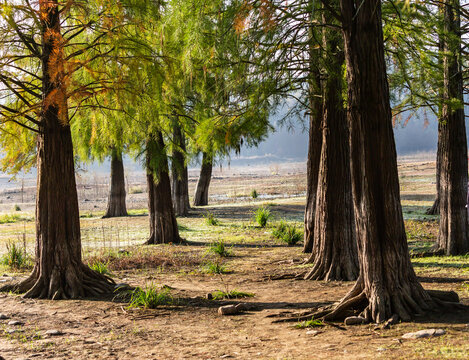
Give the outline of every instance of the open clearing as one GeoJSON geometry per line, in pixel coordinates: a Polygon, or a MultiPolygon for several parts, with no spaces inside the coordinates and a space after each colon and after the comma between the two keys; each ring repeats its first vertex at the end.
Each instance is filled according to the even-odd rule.
{"type": "MultiPolygon", "coordinates": [[[[213,179],[211,206],[192,210],[190,217],[178,219],[181,235],[189,242],[184,245],[141,246],[148,234],[148,220],[140,203],[131,199],[146,195],[138,192],[130,195],[134,217],[101,220],[98,216],[104,207],[95,209],[102,199],[82,199],[82,227],[85,262],[106,264],[116,282],[144,287],[152,284],[169,287],[174,303],[151,310],[130,309],[120,299],[57,301],[28,300],[13,294],[0,294],[0,312],[11,318],[0,321],[0,355],[5,359],[311,359],[469,359],[469,312],[436,313],[384,330],[373,325],[351,326],[326,325],[307,329],[295,328],[296,323],[274,323],[277,315],[299,313],[339,300],[351,287],[353,283],[303,281],[300,276],[311,266],[302,264],[307,255],[301,253],[301,244],[289,247],[272,236],[272,229],[282,219],[302,229],[304,209],[304,174],[300,171],[270,169],[262,173],[234,175],[213,179]],[[405,340],[400,337],[405,333],[440,327],[447,335],[431,339],[405,340]],[[207,300],[207,294],[216,290],[229,291],[235,290],[255,294],[249,298],[226,300],[207,300]],[[240,302],[250,303],[249,310],[237,316],[218,316],[218,306],[240,302]],[[253,222],[253,212],[261,205],[268,206],[273,214],[266,228],[260,228],[253,222]],[[208,251],[208,245],[221,239],[228,248],[231,256],[221,257],[208,251]],[[218,264],[227,273],[210,275],[207,269],[210,264],[218,264]],[[203,216],[209,210],[220,223],[215,226],[208,225],[203,216]],[[254,188],[264,199],[249,200],[249,194],[254,188]],[[47,330],[60,330],[61,335],[46,335],[47,330]],[[10,320],[19,320],[23,325],[7,325],[10,320]]],[[[463,304],[469,305],[469,257],[419,257],[418,254],[429,250],[438,232],[437,218],[424,215],[434,196],[434,162],[400,162],[401,192],[410,249],[416,255],[413,259],[414,267],[426,289],[456,290],[463,304]]],[[[0,225],[0,253],[5,254],[7,241],[23,241],[22,233],[26,234],[27,252],[32,251],[33,222],[24,220],[33,218],[29,207],[21,203],[21,216],[12,223],[0,225]]],[[[14,271],[3,266],[1,283],[26,276],[29,270],[14,271]]],[[[3,213],[11,215],[12,204],[18,204],[18,193],[11,193],[9,201],[2,199],[3,213]]]]}

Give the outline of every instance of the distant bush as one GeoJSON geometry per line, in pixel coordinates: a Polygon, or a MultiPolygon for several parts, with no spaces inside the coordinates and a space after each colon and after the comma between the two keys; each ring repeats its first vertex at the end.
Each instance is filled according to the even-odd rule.
{"type": "Polygon", "coordinates": [[[257,199],[258,198],[258,194],[256,190],[254,188],[251,192],[251,196],[253,199],[257,199]]]}
{"type": "Polygon", "coordinates": [[[14,207],[14,210],[17,211],[21,211],[21,210],[20,206],[16,204],[14,207]]]}
{"type": "Polygon", "coordinates": [[[260,207],[255,211],[254,216],[256,221],[261,227],[265,227],[269,218],[271,217],[271,213],[269,209],[265,207],[261,206],[263,207],[260,207]]]}
{"type": "Polygon", "coordinates": [[[133,186],[135,187],[130,187],[129,192],[131,194],[140,194],[144,192],[143,188],[139,186],[133,186]]]}
{"type": "Polygon", "coordinates": [[[214,214],[210,212],[206,212],[204,216],[206,224],[210,226],[214,226],[219,225],[219,221],[215,216],[214,214]]]}

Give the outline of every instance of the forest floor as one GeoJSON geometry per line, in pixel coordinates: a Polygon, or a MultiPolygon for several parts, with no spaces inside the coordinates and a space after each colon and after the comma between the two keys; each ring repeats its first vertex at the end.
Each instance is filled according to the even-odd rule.
{"type": "MultiPolygon", "coordinates": [[[[84,259],[91,265],[102,264],[105,270],[110,271],[115,281],[145,288],[156,287],[171,294],[171,303],[147,310],[131,308],[121,299],[54,301],[24,299],[14,294],[0,294],[0,313],[10,318],[0,321],[0,359],[205,359],[469,359],[469,311],[432,313],[408,323],[400,323],[386,330],[374,325],[348,326],[341,324],[319,324],[311,328],[299,328],[297,323],[275,323],[276,317],[300,313],[340,300],[354,283],[305,281],[300,277],[311,265],[302,265],[307,256],[301,252],[301,243],[289,247],[271,234],[282,219],[301,230],[304,211],[304,175],[300,172],[269,172],[263,174],[232,176],[220,181],[215,180],[212,194],[243,194],[238,196],[231,196],[232,200],[211,198],[213,205],[192,210],[189,217],[178,218],[181,234],[188,242],[183,245],[142,246],[147,234],[148,221],[144,211],[135,206],[132,217],[102,220],[98,217],[103,209],[83,208],[82,231],[84,238],[84,259]],[[433,338],[410,340],[402,339],[404,333],[433,328],[446,330],[446,335],[433,338]],[[227,300],[208,300],[207,295],[217,290],[250,293],[252,297],[227,300]],[[218,306],[241,303],[249,304],[248,310],[238,315],[220,316],[217,312],[218,306]],[[265,228],[258,227],[253,218],[253,212],[260,206],[268,207],[273,215],[265,228]],[[222,257],[209,250],[211,244],[221,241],[227,246],[230,256],[222,257]],[[218,222],[217,226],[209,225],[204,217],[209,211],[218,222]],[[264,197],[254,200],[248,196],[253,188],[264,197]],[[59,330],[59,335],[48,334],[47,330],[59,330]],[[20,321],[19,325],[7,325],[12,320],[20,321]],[[214,274],[214,268],[223,273],[214,274]]],[[[415,270],[425,288],[456,291],[464,304],[469,305],[469,256],[449,257],[422,257],[418,255],[430,250],[438,231],[437,217],[424,215],[425,209],[431,205],[434,194],[434,162],[405,162],[399,164],[402,200],[410,249],[415,270]]],[[[32,241],[33,222],[26,220],[33,215],[22,209],[21,218],[0,224],[0,250],[4,254],[8,241],[22,241],[21,230],[26,234],[26,242],[32,241]]],[[[0,284],[26,276],[30,269],[14,270],[2,265],[0,269],[0,284]]],[[[4,210],[0,220],[16,213],[4,210]]]]}

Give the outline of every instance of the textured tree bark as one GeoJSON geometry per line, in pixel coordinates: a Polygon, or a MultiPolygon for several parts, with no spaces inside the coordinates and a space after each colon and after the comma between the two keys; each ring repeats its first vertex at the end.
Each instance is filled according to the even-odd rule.
{"type": "Polygon", "coordinates": [[[204,206],[208,205],[208,194],[212,173],[213,161],[213,157],[211,154],[204,152],[203,155],[202,164],[199,179],[196,188],[194,199],[194,206],[204,206]]]}
{"type": "Polygon", "coordinates": [[[440,223],[438,239],[439,250],[443,251],[448,255],[457,255],[469,252],[468,226],[468,217],[466,209],[467,187],[468,182],[467,149],[463,94],[463,77],[461,63],[461,36],[459,6],[459,0],[445,0],[444,5],[444,22],[445,30],[444,47],[445,51],[444,62],[444,100],[442,112],[443,121],[440,125],[441,131],[439,131],[441,145],[440,176],[440,189],[439,193],[440,209],[440,223]],[[460,105],[457,109],[453,106],[455,100],[459,101],[460,105]]]}
{"type": "Polygon", "coordinates": [[[176,125],[173,127],[174,143],[182,150],[176,149],[173,151],[171,169],[172,175],[171,179],[172,183],[171,190],[172,188],[172,197],[176,216],[187,216],[190,209],[189,201],[188,180],[188,170],[185,161],[185,157],[183,151],[185,151],[185,139],[180,127],[181,126],[176,125]]]}
{"type": "Polygon", "coordinates": [[[149,197],[150,236],[146,244],[180,243],[182,240],[179,235],[178,227],[174,211],[171,195],[171,188],[170,184],[168,162],[165,151],[164,141],[161,132],[157,132],[156,137],[147,141],[147,156],[146,160],[147,172],[147,181],[149,197]]]}
{"type": "Polygon", "coordinates": [[[124,168],[122,158],[122,154],[113,148],[111,158],[111,179],[110,192],[109,194],[107,211],[103,217],[104,218],[127,216],[126,203],[125,179],[124,172],[124,168]]]}
{"type": "MultiPolygon", "coordinates": [[[[342,35],[335,30],[324,29],[323,40],[325,71],[323,85],[322,147],[317,185],[317,198],[315,214],[314,237],[314,243],[311,256],[308,261],[315,264],[310,272],[306,275],[305,279],[330,281],[335,280],[353,281],[358,278],[359,270],[355,230],[350,169],[350,155],[348,131],[342,94],[342,66],[344,62],[343,44],[342,35]]],[[[323,23],[333,23],[332,17],[325,14],[323,23]]],[[[338,1],[329,5],[338,8],[338,1]]]]}
{"type": "Polygon", "coordinates": [[[381,17],[381,0],[340,0],[345,44],[349,104],[348,113],[348,120],[350,132],[352,184],[359,254],[360,275],[354,287],[325,318],[330,319],[342,318],[351,313],[360,313],[366,320],[379,323],[396,316],[402,320],[409,320],[415,314],[421,314],[434,307],[435,302],[419,283],[411,264],[408,249],[400,200],[396,152],[392,127],[391,113],[385,63],[381,17]]]}
{"type": "MultiPolygon", "coordinates": [[[[113,280],[94,271],[82,263],[79,212],[75,178],[72,137],[69,124],[65,85],[63,80],[64,72],[50,67],[51,57],[61,53],[60,14],[57,1],[40,2],[40,13],[46,16],[41,17],[42,39],[42,48],[43,98],[37,147],[37,172],[36,227],[36,256],[35,265],[31,275],[21,283],[7,286],[2,289],[26,292],[25,297],[38,298],[62,299],[109,294],[114,290],[113,280]]],[[[55,59],[59,63],[64,59],[55,59]]]]}
{"type": "Polygon", "coordinates": [[[321,91],[320,50],[315,47],[318,35],[313,28],[309,28],[311,45],[309,45],[310,65],[309,95],[310,103],[310,120],[308,149],[307,168],[307,180],[306,203],[304,222],[304,242],[303,253],[312,253],[314,239],[314,224],[316,201],[316,196],[318,181],[319,165],[321,153],[322,136],[321,132],[322,112],[322,101],[320,97],[321,91]]]}

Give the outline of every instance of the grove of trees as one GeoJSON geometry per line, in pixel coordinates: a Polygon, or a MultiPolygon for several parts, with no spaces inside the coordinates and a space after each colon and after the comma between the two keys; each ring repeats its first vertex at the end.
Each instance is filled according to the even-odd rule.
{"type": "Polygon", "coordinates": [[[187,216],[190,210],[187,166],[198,159],[201,169],[193,206],[207,206],[212,168],[217,161],[241,150],[243,146],[257,146],[274,129],[268,120],[284,102],[294,102],[283,123],[296,116],[309,126],[304,248],[314,265],[304,278],[311,280],[335,280],[356,281],[355,286],[337,305],[316,316],[339,320],[356,311],[370,322],[409,320],[416,315],[446,304],[454,298],[450,294],[427,291],[420,285],[410,260],[401,204],[393,123],[410,112],[433,111],[439,122],[437,173],[437,205],[440,221],[437,251],[450,255],[469,253],[468,215],[465,207],[468,181],[467,150],[464,108],[466,33],[469,14],[459,0],[428,1],[394,0],[210,0],[133,1],[79,0],[4,1],[0,6],[0,145],[3,151],[2,170],[13,173],[33,166],[37,167],[36,228],[36,259],[31,276],[22,282],[4,287],[34,298],[65,299],[110,294],[114,289],[114,280],[91,269],[82,262],[79,213],[75,175],[76,162],[111,158],[111,185],[106,217],[127,216],[123,156],[133,157],[143,162],[147,176],[150,237],[145,244],[182,243],[176,216],[187,216]]]}

